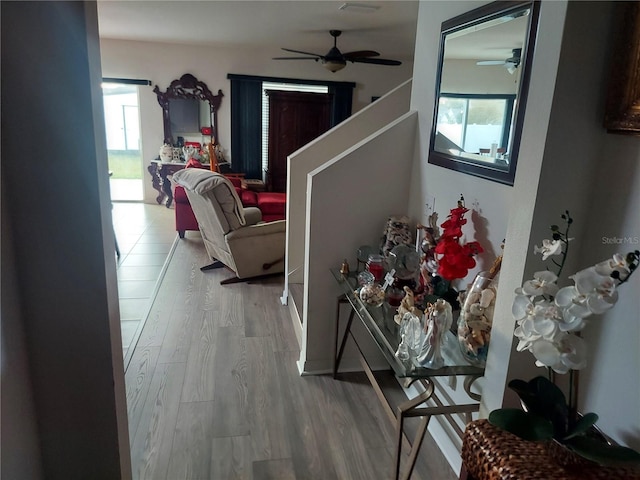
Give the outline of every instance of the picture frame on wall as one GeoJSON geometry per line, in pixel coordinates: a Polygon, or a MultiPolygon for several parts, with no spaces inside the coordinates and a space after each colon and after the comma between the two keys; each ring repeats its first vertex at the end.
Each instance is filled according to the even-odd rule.
{"type": "Polygon", "coordinates": [[[616,36],[612,54],[610,80],[607,96],[604,125],[609,133],[633,135],[640,135],[640,2],[619,2],[616,7],[615,26],[616,36]]]}

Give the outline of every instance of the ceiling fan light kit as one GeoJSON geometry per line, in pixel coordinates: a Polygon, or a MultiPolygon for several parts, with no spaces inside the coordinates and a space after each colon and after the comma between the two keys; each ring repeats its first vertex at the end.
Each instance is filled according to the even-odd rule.
{"type": "Polygon", "coordinates": [[[346,66],[346,62],[345,61],[335,60],[326,60],[322,62],[323,66],[328,70],[334,73],[342,69],[346,66]]]}
{"type": "Polygon", "coordinates": [[[348,52],[343,54],[337,47],[337,37],[341,35],[342,31],[338,30],[330,30],[330,34],[334,39],[334,44],[327,54],[323,55],[297,50],[282,48],[284,51],[306,55],[305,57],[274,57],[273,60],[320,60],[326,69],[334,73],[342,69],[346,66],[347,61],[354,63],[365,63],[378,65],[395,66],[401,65],[401,61],[377,58],[380,54],[378,52],[370,50],[364,50],[348,52]]]}

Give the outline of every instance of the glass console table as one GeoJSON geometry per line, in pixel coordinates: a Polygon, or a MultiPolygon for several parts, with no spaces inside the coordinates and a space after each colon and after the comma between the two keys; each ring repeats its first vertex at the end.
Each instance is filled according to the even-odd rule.
{"type": "Polygon", "coordinates": [[[431,417],[435,415],[444,415],[461,437],[463,432],[453,419],[453,414],[464,414],[467,423],[472,420],[471,413],[479,410],[480,395],[472,392],[472,383],[484,374],[483,368],[471,365],[465,360],[459,349],[457,340],[453,332],[449,332],[442,351],[446,366],[438,369],[431,369],[420,366],[413,357],[403,362],[394,355],[399,343],[398,334],[398,326],[394,320],[395,308],[385,304],[379,307],[366,306],[355,292],[357,285],[356,274],[344,275],[336,269],[331,269],[332,273],[341,290],[341,295],[337,298],[335,330],[333,375],[336,379],[348,338],[352,339],[358,351],[360,363],[390,419],[396,424],[396,445],[393,478],[400,479],[403,440],[408,443],[410,450],[403,478],[410,478],[431,417]],[[374,374],[352,329],[354,318],[362,325],[376,345],[401,385],[405,388],[418,381],[425,388],[423,392],[393,408],[385,395],[374,374]],[[463,404],[447,405],[437,395],[434,377],[450,377],[459,376],[464,377],[464,390],[472,402],[463,404]],[[404,432],[405,418],[422,417],[412,443],[407,439],[404,432]],[[340,336],[340,311],[343,304],[348,304],[351,308],[343,333],[340,336]]]}

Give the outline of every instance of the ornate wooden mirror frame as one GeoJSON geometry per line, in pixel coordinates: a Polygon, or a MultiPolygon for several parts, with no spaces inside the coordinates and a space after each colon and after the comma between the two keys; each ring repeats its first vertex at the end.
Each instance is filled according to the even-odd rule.
{"type": "Polygon", "coordinates": [[[218,94],[214,96],[205,83],[200,81],[193,75],[187,73],[178,79],[171,82],[171,83],[165,92],[161,92],[157,84],[153,90],[156,93],[158,102],[162,108],[163,112],[164,142],[172,145],[174,144],[173,137],[171,130],[171,123],[169,103],[171,99],[194,99],[208,102],[210,114],[211,136],[214,145],[218,143],[217,116],[217,111],[220,105],[223,95],[222,91],[218,89],[218,94]]]}

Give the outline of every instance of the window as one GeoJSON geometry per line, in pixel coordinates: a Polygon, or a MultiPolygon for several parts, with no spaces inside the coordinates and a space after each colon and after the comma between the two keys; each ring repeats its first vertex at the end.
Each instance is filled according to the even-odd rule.
{"type": "Polygon", "coordinates": [[[442,94],[440,98],[437,122],[437,131],[466,152],[475,153],[480,153],[481,149],[489,149],[493,143],[507,152],[514,107],[515,95],[476,95],[454,94],[442,94]]]}

